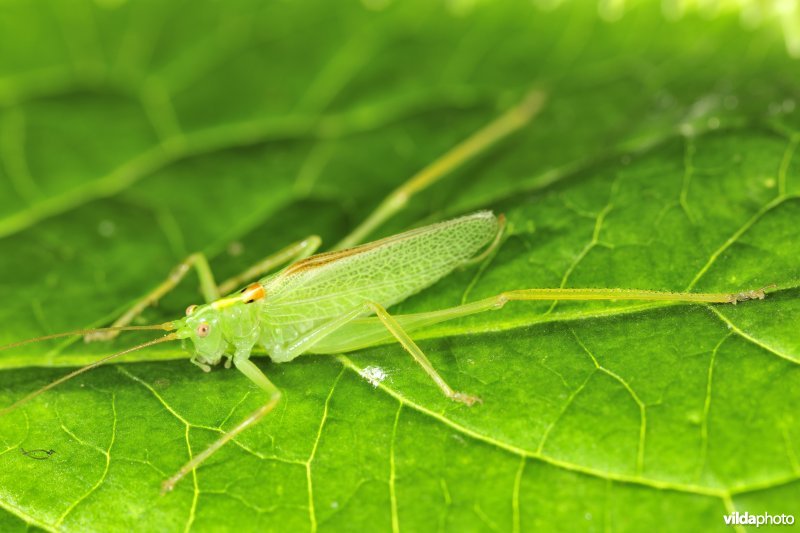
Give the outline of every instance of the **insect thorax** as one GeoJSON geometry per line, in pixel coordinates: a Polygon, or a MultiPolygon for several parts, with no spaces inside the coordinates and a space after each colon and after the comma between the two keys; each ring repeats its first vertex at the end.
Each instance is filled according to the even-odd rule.
{"type": "Polygon", "coordinates": [[[252,348],[258,342],[261,329],[259,317],[258,302],[251,304],[238,304],[219,309],[211,305],[198,307],[190,316],[186,317],[184,326],[180,328],[181,337],[192,339],[195,358],[202,363],[212,365],[219,363],[223,356],[242,357],[249,357],[252,348]]]}

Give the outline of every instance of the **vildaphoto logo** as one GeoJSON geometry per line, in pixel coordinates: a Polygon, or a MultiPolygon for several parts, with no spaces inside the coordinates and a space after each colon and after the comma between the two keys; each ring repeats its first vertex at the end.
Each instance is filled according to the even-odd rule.
{"type": "Polygon", "coordinates": [[[765,512],[761,514],[750,514],[749,512],[739,513],[738,511],[722,516],[726,525],[754,525],[758,527],[762,525],[793,525],[795,522],[794,516],[790,514],[771,515],[765,512]]]}

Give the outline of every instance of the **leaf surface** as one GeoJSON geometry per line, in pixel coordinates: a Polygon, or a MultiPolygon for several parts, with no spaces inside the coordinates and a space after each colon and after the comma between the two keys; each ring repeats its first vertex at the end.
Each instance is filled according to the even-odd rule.
{"type": "MultiPolygon", "coordinates": [[[[724,530],[723,515],[732,511],[800,515],[800,334],[800,178],[797,62],[788,55],[778,22],[767,15],[755,26],[734,9],[676,15],[647,4],[611,12],[592,3],[397,2],[331,2],[200,4],[175,2],[5,3],[0,33],[0,343],[106,323],[157,284],[191,251],[206,252],[220,281],[286,244],[314,233],[333,244],[364,219],[390,191],[537,87],[547,93],[547,104],[535,121],[416,197],[374,237],[485,207],[508,215],[509,235],[496,255],[478,267],[457,272],[392,310],[402,314],[443,308],[523,287],[606,287],[727,292],[777,285],[767,299],[729,307],[630,302],[509,303],[504,309],[433,326],[414,336],[453,388],[481,396],[483,404],[470,408],[447,401],[400,347],[391,344],[337,356],[308,356],[280,366],[258,357],[257,364],[285,393],[276,412],[217,453],[167,496],[159,496],[160,482],[264,401],[252,384],[235,371],[198,372],[177,344],[142,351],[74,379],[0,419],[0,529],[97,530],[457,530],[462,531],[724,530]],[[388,378],[375,388],[359,375],[370,366],[382,369],[388,378]]],[[[153,336],[131,334],[104,345],[67,341],[33,345],[0,354],[0,400],[5,406],[76,367],[153,336]]],[[[170,320],[200,298],[193,275],[142,318],[144,324],[170,320]]]]}

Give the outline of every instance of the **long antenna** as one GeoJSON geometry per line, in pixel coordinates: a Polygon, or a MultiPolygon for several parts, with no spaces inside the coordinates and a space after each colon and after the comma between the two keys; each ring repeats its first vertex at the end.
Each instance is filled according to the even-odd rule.
{"type": "Polygon", "coordinates": [[[32,343],[59,338],[77,335],[84,335],[96,332],[119,331],[138,331],[155,330],[172,331],[176,329],[173,321],[157,325],[139,326],[112,327],[91,329],[83,329],[48,335],[37,337],[0,346],[0,351],[9,349],[32,343]]]}
{"type": "Polygon", "coordinates": [[[0,410],[0,416],[4,416],[17,408],[56,386],[77,376],[87,371],[99,366],[112,359],[132,352],[158,344],[178,339],[177,333],[170,333],[160,338],[129,348],[117,353],[107,356],[68,374],[37,390],[14,403],[10,406],[0,410]]]}

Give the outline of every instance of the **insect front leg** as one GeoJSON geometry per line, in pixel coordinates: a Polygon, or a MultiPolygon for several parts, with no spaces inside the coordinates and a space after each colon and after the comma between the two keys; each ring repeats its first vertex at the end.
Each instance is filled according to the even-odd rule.
{"type": "Polygon", "coordinates": [[[209,457],[223,446],[249,427],[255,424],[272,411],[281,399],[281,392],[258,368],[253,362],[249,360],[248,355],[235,355],[234,360],[234,366],[239,370],[267,394],[267,402],[253,412],[235,427],[221,437],[202,452],[184,465],[172,476],[162,483],[162,494],[171,491],[180,480],[195,469],[209,457]]]}
{"type": "MultiPolygon", "coordinates": [[[[210,302],[218,299],[220,294],[207,259],[203,253],[198,252],[191,255],[173,269],[168,278],[146,295],[135,303],[113,323],[111,327],[123,327],[128,325],[148,307],[154,304],[170,291],[174,289],[193,267],[197,271],[201,287],[201,291],[206,301],[210,302]]],[[[89,334],[84,337],[87,342],[102,340],[109,340],[117,336],[120,332],[114,331],[108,332],[97,332],[89,334]]]]}
{"type": "MultiPolygon", "coordinates": [[[[174,488],[175,484],[192,471],[215,452],[250,426],[256,423],[273,410],[279,401],[281,396],[279,389],[267,378],[249,358],[249,353],[236,353],[233,358],[233,364],[252,381],[268,394],[268,402],[252,413],[243,421],[186,464],[174,475],[162,484],[162,493],[170,491],[174,488]]],[[[359,307],[326,322],[308,332],[300,339],[294,342],[278,353],[271,353],[271,358],[277,362],[288,361],[307,351],[311,347],[325,337],[366,312],[363,307],[359,307]]]]}
{"type": "Polygon", "coordinates": [[[373,310],[379,319],[396,340],[410,353],[415,360],[428,374],[447,397],[470,406],[477,402],[481,402],[480,398],[456,391],[450,387],[444,379],[435,369],[430,361],[418,346],[405,331],[397,320],[388,313],[385,308],[376,303],[369,303],[368,307],[373,310]]]}
{"type": "MultiPolygon", "coordinates": [[[[318,236],[310,236],[287,247],[267,257],[241,274],[230,279],[217,286],[206,256],[199,252],[191,255],[177,266],[165,281],[141,299],[136,302],[121,316],[113,323],[111,327],[123,327],[128,325],[148,307],[154,304],[166,294],[175,288],[186,275],[193,266],[197,272],[202,293],[207,304],[216,300],[222,295],[231,292],[240,285],[269,271],[284,263],[295,261],[313,254],[315,250],[319,248],[321,241],[318,236]]],[[[98,332],[85,336],[86,341],[109,340],[117,336],[119,332],[98,332]]]]}

